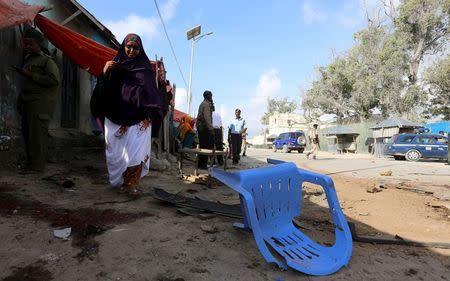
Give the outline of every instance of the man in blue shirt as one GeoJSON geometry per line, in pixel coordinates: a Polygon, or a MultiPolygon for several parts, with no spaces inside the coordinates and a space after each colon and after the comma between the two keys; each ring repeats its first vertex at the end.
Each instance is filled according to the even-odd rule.
{"type": "Polygon", "coordinates": [[[241,117],[241,110],[236,108],[235,113],[236,118],[234,119],[233,120],[229,126],[228,131],[228,139],[231,145],[231,150],[233,157],[233,164],[238,164],[240,157],[242,142],[242,136],[246,133],[247,129],[245,120],[241,117]]]}

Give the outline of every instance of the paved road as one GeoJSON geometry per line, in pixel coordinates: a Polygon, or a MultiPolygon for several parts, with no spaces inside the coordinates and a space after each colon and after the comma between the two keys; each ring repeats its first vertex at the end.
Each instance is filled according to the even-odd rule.
{"type": "Polygon", "coordinates": [[[317,160],[308,160],[305,155],[294,152],[290,153],[274,152],[268,149],[248,149],[248,157],[262,161],[266,161],[266,158],[272,158],[282,160],[295,162],[299,167],[322,172],[329,175],[340,175],[361,178],[372,178],[382,182],[388,180],[392,182],[406,182],[413,183],[415,188],[420,188],[427,191],[435,192],[435,196],[442,199],[450,200],[450,166],[445,163],[447,162],[429,161],[410,162],[406,161],[397,161],[391,158],[376,158],[370,155],[362,154],[356,154],[338,155],[320,151],[317,160]],[[392,176],[388,177],[379,175],[387,171],[392,171],[392,176]]]}

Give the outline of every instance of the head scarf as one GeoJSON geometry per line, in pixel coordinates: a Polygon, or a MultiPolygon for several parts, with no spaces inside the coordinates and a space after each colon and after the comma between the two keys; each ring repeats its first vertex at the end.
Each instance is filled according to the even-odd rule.
{"type": "Polygon", "coordinates": [[[179,137],[181,141],[184,141],[185,138],[187,133],[193,133],[193,130],[191,124],[191,119],[187,114],[183,119],[181,125],[180,134],[179,132],[179,137]]]}
{"type": "Polygon", "coordinates": [[[156,133],[162,120],[162,94],[157,87],[155,73],[152,68],[150,61],[143,48],[141,38],[135,34],[128,34],[123,41],[117,54],[113,60],[117,63],[117,67],[111,71],[110,75],[107,79],[107,107],[106,117],[115,123],[124,126],[130,126],[138,123],[146,118],[150,118],[152,122],[152,131],[156,133]],[[129,58],[125,52],[125,45],[131,41],[135,42],[140,46],[139,54],[133,58],[129,58]]]}
{"type": "Polygon", "coordinates": [[[135,34],[128,34],[124,39],[117,54],[112,60],[119,64],[120,68],[130,71],[138,71],[142,69],[146,69],[151,70],[151,66],[150,61],[146,54],[142,44],[141,38],[135,34]],[[125,47],[130,41],[138,44],[140,48],[138,56],[134,58],[129,58],[125,51],[125,47]]]}

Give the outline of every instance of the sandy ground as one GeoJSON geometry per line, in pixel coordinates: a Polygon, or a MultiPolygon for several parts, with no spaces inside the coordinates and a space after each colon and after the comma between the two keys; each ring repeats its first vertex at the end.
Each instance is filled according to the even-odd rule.
{"type": "MultiPolygon", "coordinates": [[[[118,193],[108,186],[106,169],[102,151],[89,150],[79,153],[70,161],[50,165],[49,170],[44,175],[30,174],[18,174],[13,163],[0,171],[0,281],[29,280],[159,280],[329,280],[450,280],[450,250],[431,248],[367,244],[354,242],[351,263],[331,276],[317,277],[308,276],[292,270],[282,271],[266,263],[260,254],[250,233],[235,230],[232,226],[235,219],[219,216],[205,220],[181,214],[176,207],[158,202],[149,195],[153,188],[158,187],[170,192],[233,204],[238,202],[238,196],[227,187],[219,185],[212,189],[202,185],[185,182],[178,175],[175,164],[164,172],[152,171],[142,181],[143,196],[136,201],[118,193]],[[72,233],[67,241],[53,237],[53,230],[72,226],[72,233]],[[203,229],[216,229],[206,233],[203,229]]],[[[354,222],[360,234],[391,238],[395,235],[419,241],[450,242],[450,213],[445,206],[448,202],[450,168],[441,162],[408,163],[357,155],[352,157],[321,154],[316,161],[306,160],[304,155],[275,153],[265,150],[249,150],[242,163],[230,170],[251,168],[264,165],[265,158],[270,157],[296,162],[298,166],[330,174],[334,181],[343,210],[349,221],[354,222]],[[383,187],[380,192],[368,193],[366,189],[370,185],[383,187]],[[392,177],[379,176],[385,170],[391,170],[392,177]]],[[[308,234],[321,241],[332,241],[327,208],[324,195],[316,191],[316,187],[310,185],[305,188],[301,221],[308,234]]],[[[192,163],[185,163],[187,173],[192,171],[192,163]]]]}

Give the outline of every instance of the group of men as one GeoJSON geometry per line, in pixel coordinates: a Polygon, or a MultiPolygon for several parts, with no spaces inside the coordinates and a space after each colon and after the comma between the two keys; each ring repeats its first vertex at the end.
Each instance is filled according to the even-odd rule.
{"type": "MultiPolygon", "coordinates": [[[[199,140],[199,147],[205,149],[211,149],[215,148],[216,150],[223,151],[223,125],[220,115],[215,109],[212,97],[212,91],[206,90],[203,94],[204,99],[200,105],[198,111],[196,124],[199,140]]],[[[241,116],[241,109],[235,109],[235,116],[228,128],[228,140],[233,164],[238,164],[240,159],[241,151],[244,141],[244,151],[243,156],[245,156],[246,145],[245,141],[247,133],[247,128],[245,120],[241,116]]],[[[200,156],[199,159],[198,167],[202,169],[206,169],[208,160],[206,156],[200,156]]],[[[224,160],[222,156],[218,156],[217,159],[218,164],[222,165],[224,160]]]]}

